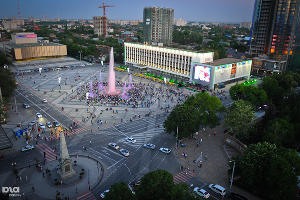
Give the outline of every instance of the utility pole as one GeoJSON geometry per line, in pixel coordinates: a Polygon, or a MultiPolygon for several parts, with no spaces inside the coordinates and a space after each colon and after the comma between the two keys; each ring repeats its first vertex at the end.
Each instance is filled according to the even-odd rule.
{"type": "Polygon", "coordinates": [[[235,167],[235,163],[236,165],[235,161],[230,161],[228,162],[233,162],[234,164],[233,165],[233,169],[230,183],[230,192],[232,187],[234,174],[235,167]]]}
{"type": "Polygon", "coordinates": [[[16,96],[14,97],[15,103],[15,112],[17,112],[17,107],[16,100],[16,96]]]}
{"type": "Polygon", "coordinates": [[[82,50],[79,51],[80,56],[80,60],[81,62],[81,58],[82,50]]]}

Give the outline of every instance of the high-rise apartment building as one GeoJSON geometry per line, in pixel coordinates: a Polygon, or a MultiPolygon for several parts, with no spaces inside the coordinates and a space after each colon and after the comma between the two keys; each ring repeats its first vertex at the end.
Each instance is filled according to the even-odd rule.
{"type": "Polygon", "coordinates": [[[94,34],[97,34],[98,36],[102,36],[106,37],[107,35],[107,23],[103,22],[108,19],[105,18],[107,17],[101,16],[94,16],[93,18],[94,30],[94,34]]]}
{"type": "Polygon", "coordinates": [[[146,42],[150,44],[155,43],[162,43],[168,45],[172,43],[173,26],[174,20],[174,9],[167,8],[151,7],[146,7],[145,9],[144,7],[143,20],[143,28],[144,26],[143,35],[144,42],[146,42]]]}
{"type": "Polygon", "coordinates": [[[251,55],[256,56],[266,55],[271,59],[277,61],[287,61],[289,56],[293,54],[293,50],[295,43],[295,28],[296,20],[298,13],[299,9],[299,0],[256,0],[255,2],[253,18],[251,36],[252,38],[250,46],[250,51],[251,55]]]}

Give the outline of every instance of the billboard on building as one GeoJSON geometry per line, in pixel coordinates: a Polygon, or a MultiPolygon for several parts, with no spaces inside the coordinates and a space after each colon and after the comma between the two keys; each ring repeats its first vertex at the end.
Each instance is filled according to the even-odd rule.
{"type": "Polygon", "coordinates": [[[197,65],[195,67],[194,79],[197,80],[203,81],[208,83],[210,82],[211,68],[209,67],[197,65]]]}

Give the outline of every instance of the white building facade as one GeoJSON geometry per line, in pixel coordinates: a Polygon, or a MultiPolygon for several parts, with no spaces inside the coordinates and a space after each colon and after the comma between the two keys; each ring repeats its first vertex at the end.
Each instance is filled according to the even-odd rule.
{"type": "Polygon", "coordinates": [[[207,52],[203,53],[187,51],[185,50],[175,49],[164,47],[154,46],[135,43],[130,43],[124,42],[124,58],[125,64],[130,64],[136,66],[142,66],[145,68],[156,70],[162,72],[179,76],[183,78],[190,79],[190,76],[192,68],[192,63],[198,62],[201,63],[209,63],[213,61],[214,52],[207,52]]]}

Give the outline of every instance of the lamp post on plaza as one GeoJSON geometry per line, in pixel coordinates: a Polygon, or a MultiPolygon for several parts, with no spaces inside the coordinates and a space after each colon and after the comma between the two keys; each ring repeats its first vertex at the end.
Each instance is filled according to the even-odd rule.
{"type": "Polygon", "coordinates": [[[81,49],[78,53],[80,54],[80,60],[81,62],[81,57],[82,51],[81,49]]]}
{"type": "Polygon", "coordinates": [[[229,190],[231,191],[232,186],[233,182],[234,173],[235,167],[235,163],[236,165],[235,161],[232,160],[228,162],[231,162],[229,163],[233,162],[233,166],[231,179],[230,182],[230,186],[229,190]]]}

